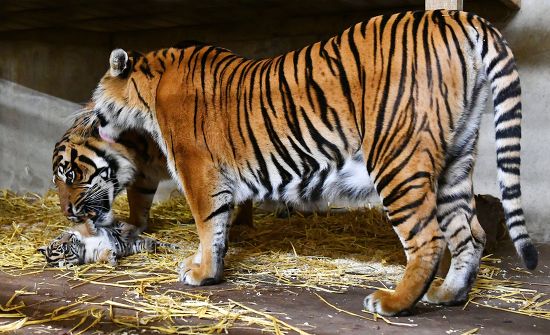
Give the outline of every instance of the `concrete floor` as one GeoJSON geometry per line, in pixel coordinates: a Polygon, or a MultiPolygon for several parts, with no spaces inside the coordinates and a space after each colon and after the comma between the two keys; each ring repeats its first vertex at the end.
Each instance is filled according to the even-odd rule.
{"type": "MultiPolygon", "coordinates": [[[[226,301],[230,299],[253,306],[257,310],[276,313],[284,313],[288,317],[283,320],[307,332],[314,334],[398,334],[413,332],[417,334],[461,334],[474,328],[479,328],[477,334],[548,334],[549,321],[472,305],[463,310],[463,306],[449,307],[442,307],[418,304],[411,316],[387,318],[393,322],[412,323],[419,325],[413,328],[389,325],[381,320],[377,322],[366,320],[337,311],[323,302],[311,290],[276,286],[262,285],[252,291],[235,290],[235,285],[229,283],[203,288],[186,288],[176,283],[166,285],[166,289],[170,288],[211,293],[211,301],[226,301]]],[[[122,296],[124,289],[106,286],[84,285],[71,289],[67,278],[58,278],[58,272],[47,271],[37,274],[14,278],[0,272],[0,282],[3,286],[0,292],[0,304],[4,305],[14,292],[19,289],[36,290],[36,295],[23,296],[15,301],[24,300],[26,307],[26,314],[38,318],[58,307],[66,305],[86,293],[92,296],[99,295],[105,300],[122,296]],[[36,283],[43,283],[36,289],[36,283]]],[[[507,279],[515,279],[533,283],[533,288],[545,294],[550,294],[550,244],[538,244],[540,261],[539,266],[531,275],[511,270],[519,265],[513,249],[509,245],[500,246],[496,255],[502,259],[501,267],[507,270],[507,279]]],[[[344,294],[318,293],[333,305],[351,312],[370,317],[366,314],[361,312],[362,300],[370,290],[352,288],[344,294]]],[[[26,327],[13,334],[66,334],[78,321],[79,317],[73,320],[26,327]]],[[[102,322],[86,334],[108,334],[121,327],[107,322],[102,322]]],[[[229,330],[229,334],[262,334],[261,331],[235,327],[229,330]]],[[[202,322],[196,319],[181,321],[185,324],[202,322]]],[[[144,334],[129,329],[125,334],[144,334]]],[[[115,313],[131,313],[116,308],[115,313]]],[[[1,318],[0,321],[14,321],[1,318]]],[[[281,318],[281,314],[274,314],[281,318]]]]}

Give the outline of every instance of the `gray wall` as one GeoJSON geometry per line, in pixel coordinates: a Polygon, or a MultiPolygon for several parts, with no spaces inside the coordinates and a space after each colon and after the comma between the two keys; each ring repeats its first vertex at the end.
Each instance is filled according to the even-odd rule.
{"type": "Polygon", "coordinates": [[[91,91],[106,70],[105,63],[110,51],[110,36],[103,34],[81,31],[49,30],[34,30],[30,31],[0,33],[0,78],[6,79],[50,95],[73,101],[87,101],[91,91]]]}
{"type": "Polygon", "coordinates": [[[51,161],[54,143],[59,139],[71,123],[68,115],[79,108],[77,104],[38,92],[6,80],[0,79],[0,189],[7,188],[17,192],[24,192],[29,191],[42,193],[53,186],[51,179],[51,161]]]}
{"type": "MultiPolygon", "coordinates": [[[[355,23],[380,12],[358,12],[344,15],[332,15],[313,17],[257,17],[240,24],[201,25],[192,27],[109,34],[74,31],[30,31],[18,33],[0,34],[0,77],[73,102],[87,101],[95,85],[106,69],[109,50],[119,47],[144,51],[169,46],[178,41],[188,39],[200,40],[228,48],[247,57],[266,57],[297,48],[332,35],[355,23]]],[[[524,204],[530,229],[539,240],[550,240],[550,229],[546,222],[550,215],[550,182],[547,176],[550,171],[550,133],[547,129],[550,124],[550,116],[545,109],[550,103],[550,95],[546,83],[550,77],[550,22],[546,16],[550,9],[550,1],[523,0],[521,11],[514,13],[501,7],[495,8],[485,5],[485,1],[465,1],[464,8],[479,13],[501,28],[515,53],[522,79],[524,111],[523,170],[522,175],[524,204]]],[[[0,188],[11,188],[18,191],[42,191],[49,186],[51,148],[68,124],[63,118],[75,105],[19,87],[15,90],[12,84],[1,81],[0,93],[0,188]]],[[[495,165],[492,117],[488,109],[483,121],[475,179],[476,193],[490,193],[498,196],[495,165]]]]}

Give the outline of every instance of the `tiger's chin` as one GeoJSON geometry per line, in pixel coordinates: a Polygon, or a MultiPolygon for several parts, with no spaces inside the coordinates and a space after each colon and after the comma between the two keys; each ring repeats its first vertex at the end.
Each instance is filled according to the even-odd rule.
{"type": "Polygon", "coordinates": [[[104,227],[106,226],[110,226],[114,223],[115,219],[112,210],[107,211],[109,212],[102,212],[95,215],[94,217],[90,218],[94,225],[96,226],[100,226],[104,227]]]}

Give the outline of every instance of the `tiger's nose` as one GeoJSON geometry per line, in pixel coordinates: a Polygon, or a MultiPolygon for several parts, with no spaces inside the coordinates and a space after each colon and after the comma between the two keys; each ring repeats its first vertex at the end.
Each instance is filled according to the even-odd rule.
{"type": "Polygon", "coordinates": [[[84,218],[76,210],[74,206],[70,203],[68,203],[62,207],[64,215],[70,220],[74,222],[82,222],[84,218]]]}
{"type": "Polygon", "coordinates": [[[72,208],[71,204],[69,203],[65,204],[62,204],[61,207],[62,211],[65,216],[71,216],[73,215],[72,208]]]}

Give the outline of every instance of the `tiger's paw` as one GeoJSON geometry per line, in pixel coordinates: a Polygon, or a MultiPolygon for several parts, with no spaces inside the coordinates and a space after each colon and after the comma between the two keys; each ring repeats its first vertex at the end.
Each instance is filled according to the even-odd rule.
{"type": "Polygon", "coordinates": [[[98,255],[97,262],[104,263],[106,263],[112,266],[117,266],[118,262],[116,254],[113,250],[109,248],[104,248],[106,249],[101,250],[99,254],[98,255]]]}
{"type": "Polygon", "coordinates": [[[440,305],[452,306],[457,305],[464,303],[467,299],[467,293],[458,293],[444,285],[433,283],[422,299],[423,302],[440,305]]]}
{"type": "Polygon", "coordinates": [[[394,293],[380,290],[379,290],[367,296],[364,300],[364,307],[370,312],[375,313],[386,316],[406,315],[411,314],[409,310],[410,306],[401,306],[403,305],[398,298],[394,293]]]}
{"type": "Polygon", "coordinates": [[[108,262],[110,265],[114,267],[118,265],[118,261],[116,253],[112,250],[111,250],[108,256],[108,262]]]}
{"type": "Polygon", "coordinates": [[[204,266],[200,264],[194,263],[195,255],[189,257],[180,263],[178,270],[179,274],[179,280],[187,285],[196,286],[200,286],[213,285],[221,282],[222,280],[221,275],[214,275],[205,270],[204,266]]]}

